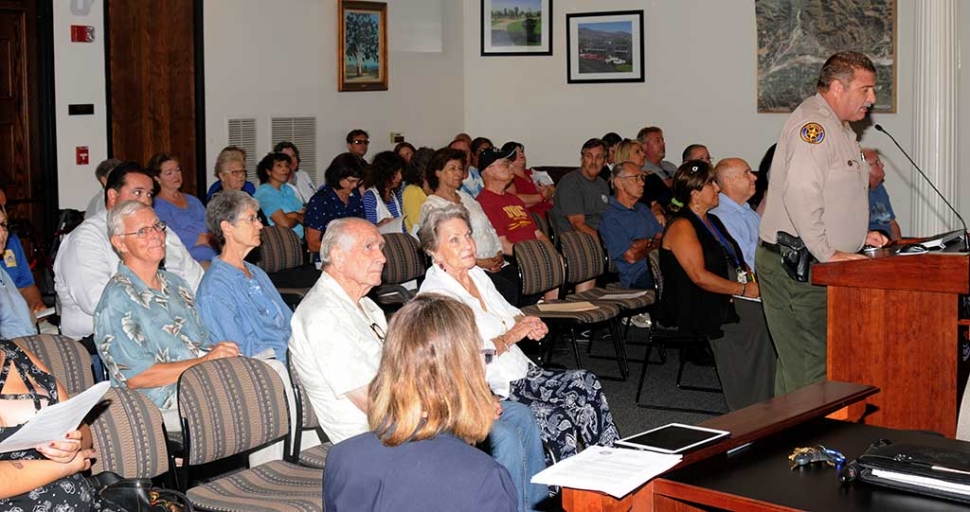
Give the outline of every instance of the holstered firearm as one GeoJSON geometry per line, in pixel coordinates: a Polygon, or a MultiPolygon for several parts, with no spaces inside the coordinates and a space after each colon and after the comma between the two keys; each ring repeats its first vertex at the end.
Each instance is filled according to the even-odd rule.
{"type": "Polygon", "coordinates": [[[795,280],[803,283],[809,281],[809,276],[810,266],[814,259],[801,238],[782,231],[777,231],[777,244],[782,247],[789,249],[787,253],[783,252],[782,257],[782,266],[790,277],[795,280]]]}

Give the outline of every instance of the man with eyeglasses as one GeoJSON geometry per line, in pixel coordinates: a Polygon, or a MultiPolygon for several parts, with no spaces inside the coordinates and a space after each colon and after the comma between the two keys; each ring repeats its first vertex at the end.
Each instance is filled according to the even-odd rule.
{"type": "MultiPolygon", "coordinates": [[[[54,263],[55,288],[61,307],[61,334],[80,340],[91,337],[93,331],[93,317],[97,304],[108,281],[118,270],[119,258],[108,237],[107,212],[101,212],[83,222],[63,240],[54,263]]],[[[109,210],[121,202],[133,200],[151,207],[154,187],[154,181],[136,162],[122,162],[108,175],[105,191],[105,207],[109,210]]],[[[177,236],[167,236],[165,240],[165,268],[185,280],[195,292],[203,274],[203,269],[192,257],[177,236]]]]}
{"type": "Polygon", "coordinates": [[[739,158],[723,158],[715,166],[715,178],[720,189],[718,206],[710,210],[724,225],[733,239],[739,244],[745,264],[753,268],[755,253],[759,240],[759,229],[761,218],[749,205],[748,201],[754,194],[757,177],[747,162],[739,158]]]}
{"type": "Polygon", "coordinates": [[[604,241],[609,257],[616,267],[622,287],[634,289],[653,289],[654,283],[647,260],[649,252],[656,247],[663,229],[650,208],[639,200],[644,190],[644,175],[636,165],[629,162],[624,162],[614,166],[612,173],[614,194],[609,201],[609,207],[603,214],[599,229],[604,241]]]}
{"type": "Polygon", "coordinates": [[[370,142],[368,133],[361,129],[354,129],[347,134],[346,139],[348,151],[358,157],[362,160],[366,161],[365,156],[368,151],[370,142]]]}

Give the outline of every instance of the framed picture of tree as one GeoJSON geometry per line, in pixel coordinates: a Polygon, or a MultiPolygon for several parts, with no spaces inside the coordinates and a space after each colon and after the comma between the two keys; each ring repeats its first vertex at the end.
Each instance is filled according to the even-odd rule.
{"type": "Polygon", "coordinates": [[[338,20],[338,90],[343,92],[358,91],[383,91],[388,89],[387,39],[387,4],[382,2],[338,0],[339,15],[338,20]]]}

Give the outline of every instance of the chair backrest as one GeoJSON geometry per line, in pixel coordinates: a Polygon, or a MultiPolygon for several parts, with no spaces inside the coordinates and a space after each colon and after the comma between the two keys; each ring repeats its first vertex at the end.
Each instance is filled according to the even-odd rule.
{"type": "MultiPolygon", "coordinates": [[[[279,375],[268,365],[261,361],[245,357],[231,357],[199,363],[182,372],[178,382],[178,408],[182,420],[187,463],[197,465],[217,460],[258,447],[288,436],[290,423],[284,385],[279,375]]],[[[284,453],[290,451],[287,440],[284,453]]]]}
{"type": "Polygon", "coordinates": [[[529,215],[533,221],[543,234],[544,234],[553,241],[552,233],[548,219],[545,214],[541,215],[529,210],[529,215]]]}
{"type": "Polygon", "coordinates": [[[538,240],[527,240],[513,244],[514,254],[520,274],[521,288],[521,295],[533,295],[543,293],[549,290],[562,286],[564,279],[564,271],[559,254],[551,244],[538,240]]]}
{"type": "Polygon", "coordinates": [[[296,402],[299,425],[299,429],[314,429],[320,426],[319,422],[312,407],[310,405],[306,392],[298,375],[292,363],[291,355],[288,348],[287,353],[287,369],[290,380],[294,390],[294,395],[296,402]]]}
{"type": "Polygon", "coordinates": [[[154,478],[170,469],[162,416],[156,405],[141,392],[123,387],[110,389],[106,394],[107,406],[90,424],[94,445],[97,455],[91,469],[93,474],[108,471],[116,473],[124,478],[154,478]]]}
{"type": "Polygon", "coordinates": [[[304,258],[302,244],[298,235],[291,229],[284,226],[265,226],[261,232],[261,259],[258,264],[268,275],[279,271],[298,267],[304,264],[304,258]]]}
{"type": "Polygon", "coordinates": [[[560,243],[562,253],[566,263],[567,273],[566,279],[569,284],[581,283],[597,277],[604,273],[605,259],[604,252],[599,242],[589,234],[576,230],[561,234],[560,243]]]}
{"type": "Polygon", "coordinates": [[[20,346],[36,355],[62,386],[73,396],[87,389],[95,384],[91,357],[82,344],[69,337],[53,334],[42,334],[22,337],[14,339],[20,346]]]}
{"type": "Polygon", "coordinates": [[[648,261],[655,285],[658,302],[662,299],[664,282],[659,259],[659,250],[655,249],[648,252],[648,261]]]}
{"type": "Polygon", "coordinates": [[[382,273],[382,285],[396,285],[417,279],[424,276],[426,269],[423,254],[417,241],[409,235],[401,233],[383,234],[385,244],[383,250],[386,261],[382,273]]]}

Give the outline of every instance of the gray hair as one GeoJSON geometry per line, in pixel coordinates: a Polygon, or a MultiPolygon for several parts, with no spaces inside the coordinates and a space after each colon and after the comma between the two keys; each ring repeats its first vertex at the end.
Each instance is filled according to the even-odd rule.
{"type": "Polygon", "coordinates": [[[428,254],[437,250],[439,244],[438,231],[441,224],[452,219],[462,219],[468,226],[471,231],[471,224],[468,211],[464,206],[456,204],[448,204],[446,206],[429,210],[422,221],[418,231],[418,236],[421,247],[428,254]]]}
{"type": "Polygon", "coordinates": [[[218,179],[220,173],[226,170],[229,164],[236,161],[242,162],[245,167],[247,155],[244,149],[236,146],[228,146],[222,149],[216,159],[214,169],[215,175],[218,179]]]}
{"type": "MultiPolygon", "coordinates": [[[[107,211],[107,226],[109,239],[114,236],[125,234],[125,219],[145,209],[153,210],[152,208],[136,200],[127,200],[116,205],[107,211]]],[[[112,244],[112,247],[120,258],[120,253],[112,244]]]]}
{"type": "Polygon", "coordinates": [[[624,169],[629,166],[632,169],[638,172],[641,170],[630,161],[624,161],[615,164],[611,172],[611,179],[615,180],[621,175],[624,169]]]}
{"type": "Polygon", "coordinates": [[[242,191],[224,189],[212,197],[207,206],[205,219],[207,230],[213,234],[220,249],[224,246],[226,240],[221,225],[221,221],[226,221],[235,226],[240,216],[246,209],[251,208],[256,211],[260,210],[260,205],[258,201],[247,193],[242,191]]]}
{"type": "Polygon", "coordinates": [[[102,179],[106,179],[107,177],[122,161],[114,158],[110,158],[103,161],[96,167],[95,172],[95,176],[99,181],[102,179]]]}
{"type": "Polygon", "coordinates": [[[334,220],[327,224],[321,242],[319,254],[321,262],[321,268],[326,270],[332,263],[331,254],[334,248],[339,245],[342,250],[349,251],[352,247],[354,240],[352,229],[355,224],[362,223],[372,226],[368,221],[355,217],[347,217],[334,220]]]}

